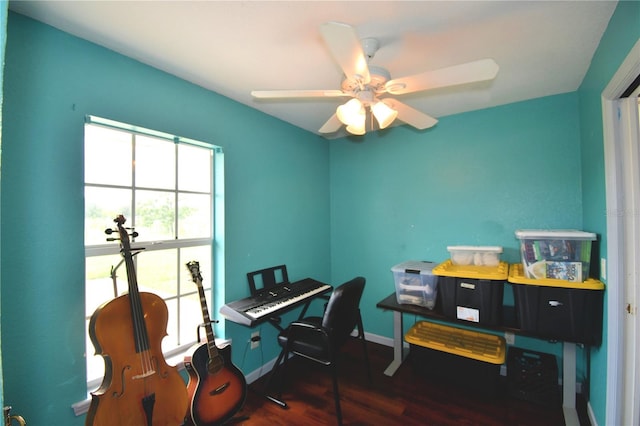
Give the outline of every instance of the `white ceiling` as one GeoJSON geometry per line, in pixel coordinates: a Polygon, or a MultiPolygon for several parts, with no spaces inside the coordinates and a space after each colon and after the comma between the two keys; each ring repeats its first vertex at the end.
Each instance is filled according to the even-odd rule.
{"type": "MultiPolygon", "coordinates": [[[[493,82],[398,96],[405,103],[435,118],[545,96],[575,91],[581,83],[617,2],[612,1],[214,1],[10,1],[10,9],[133,58],[314,133],[323,125],[345,98],[321,99],[253,100],[250,90],[295,89],[339,89],[343,74],[324,44],[319,31],[320,24],[330,21],[344,22],[355,27],[359,36],[377,38],[382,45],[370,63],[387,68],[393,79],[484,58],[493,58],[501,69],[493,82]]],[[[328,138],[344,136],[342,130],[328,138]]]]}

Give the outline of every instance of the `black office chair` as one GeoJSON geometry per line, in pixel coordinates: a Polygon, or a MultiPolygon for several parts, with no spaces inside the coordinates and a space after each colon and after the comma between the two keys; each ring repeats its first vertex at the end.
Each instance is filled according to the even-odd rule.
{"type": "Polygon", "coordinates": [[[331,366],[332,372],[334,395],[338,424],[342,425],[342,417],[338,387],[336,363],[339,351],[346,342],[354,329],[358,328],[357,338],[361,340],[363,347],[368,379],[371,384],[371,374],[362,321],[359,308],[359,304],[365,285],[365,278],[357,277],[341,285],[334,290],[329,299],[323,317],[308,317],[293,322],[278,335],[278,343],[283,348],[276,362],[272,376],[282,362],[282,372],[280,380],[279,398],[281,398],[287,362],[290,353],[301,356],[326,366],[331,366]]]}

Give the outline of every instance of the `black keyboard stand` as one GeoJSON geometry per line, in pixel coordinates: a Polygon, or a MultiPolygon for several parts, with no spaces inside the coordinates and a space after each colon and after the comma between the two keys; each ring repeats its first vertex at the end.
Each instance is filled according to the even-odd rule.
{"type": "MultiPolygon", "coordinates": [[[[285,409],[289,408],[287,404],[279,394],[277,398],[269,394],[268,390],[272,380],[275,375],[280,364],[283,360],[284,354],[284,349],[282,349],[274,365],[268,375],[265,385],[264,384],[262,395],[267,399],[285,409]]],[[[284,330],[280,324],[282,319],[279,317],[274,317],[269,319],[268,322],[281,332],[284,330]]],[[[304,304],[303,308],[298,316],[298,320],[302,319],[306,313],[314,297],[304,304]]],[[[323,297],[322,295],[317,297],[323,297]]]]}

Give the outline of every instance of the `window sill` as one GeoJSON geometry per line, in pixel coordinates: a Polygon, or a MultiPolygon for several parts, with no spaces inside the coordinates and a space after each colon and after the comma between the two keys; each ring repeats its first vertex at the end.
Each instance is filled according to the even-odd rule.
{"type": "MultiPolygon", "coordinates": [[[[192,346],[185,350],[166,358],[167,365],[175,366],[179,372],[184,370],[184,357],[190,351],[193,346],[192,346]]],[[[75,415],[76,416],[84,415],[88,412],[92,398],[88,390],[86,399],[77,402],[71,405],[75,415]]],[[[220,348],[232,343],[230,339],[216,339],[216,346],[220,348]]]]}

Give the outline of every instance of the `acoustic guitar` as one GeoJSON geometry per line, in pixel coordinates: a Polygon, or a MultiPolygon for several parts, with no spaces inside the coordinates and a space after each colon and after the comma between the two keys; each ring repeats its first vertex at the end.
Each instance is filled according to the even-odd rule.
{"type": "Polygon", "coordinates": [[[231,346],[228,345],[221,349],[217,348],[205,297],[198,261],[190,261],[187,266],[198,289],[207,341],[194,347],[190,353],[184,359],[184,364],[189,376],[187,391],[190,401],[189,409],[185,421],[185,425],[210,426],[223,424],[231,419],[243,405],[246,397],[247,389],[246,379],[243,374],[231,361],[231,346]]]}

